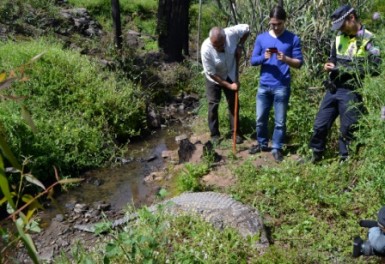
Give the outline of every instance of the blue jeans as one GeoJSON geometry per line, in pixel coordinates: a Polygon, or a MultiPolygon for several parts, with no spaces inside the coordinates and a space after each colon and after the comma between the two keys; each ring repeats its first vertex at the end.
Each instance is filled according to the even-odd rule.
{"type": "Polygon", "coordinates": [[[273,135],[272,138],[272,149],[282,149],[284,142],[286,131],[286,121],[289,98],[290,98],[291,91],[290,87],[283,86],[275,87],[270,87],[261,85],[258,89],[256,100],[257,100],[256,111],[257,122],[256,123],[257,140],[259,145],[263,147],[267,147],[269,142],[268,133],[268,124],[269,114],[272,106],[274,106],[274,118],[275,122],[273,135]]]}

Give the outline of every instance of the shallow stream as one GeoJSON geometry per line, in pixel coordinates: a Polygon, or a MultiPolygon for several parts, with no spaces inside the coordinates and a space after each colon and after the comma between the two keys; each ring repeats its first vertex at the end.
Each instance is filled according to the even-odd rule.
{"type": "Polygon", "coordinates": [[[163,151],[170,150],[176,150],[178,146],[175,137],[182,134],[189,134],[189,129],[185,127],[175,125],[158,131],[148,138],[140,142],[130,143],[127,147],[127,154],[123,157],[119,157],[115,163],[110,167],[88,172],[84,175],[85,181],[78,187],[72,188],[67,192],[60,194],[55,203],[42,213],[41,218],[43,226],[47,226],[54,217],[59,214],[63,214],[77,203],[90,205],[96,202],[103,202],[111,204],[111,210],[118,211],[122,209],[128,204],[138,206],[152,200],[151,197],[155,195],[154,190],[158,189],[152,184],[150,188],[144,181],[144,178],[152,172],[161,170],[164,166],[165,162],[161,155],[163,151]]]}

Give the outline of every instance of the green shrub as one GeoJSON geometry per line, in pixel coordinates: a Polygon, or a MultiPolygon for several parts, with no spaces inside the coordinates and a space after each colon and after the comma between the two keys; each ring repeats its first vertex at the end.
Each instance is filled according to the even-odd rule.
{"type": "MultiPolygon", "coordinates": [[[[217,26],[226,27],[226,15],[219,9],[218,9],[217,5],[213,3],[208,2],[203,4],[202,5],[201,21],[200,28],[201,42],[208,37],[209,31],[213,26],[217,26]]],[[[190,19],[190,32],[196,32],[198,28],[199,6],[199,4],[192,4],[189,11],[190,19]]]]}
{"type": "Polygon", "coordinates": [[[98,64],[85,57],[70,51],[64,51],[56,44],[41,40],[37,41],[20,43],[15,46],[12,42],[5,43],[0,48],[1,57],[0,62],[4,69],[10,69],[27,61],[35,55],[44,51],[46,52],[40,60],[34,63],[27,73],[30,78],[27,82],[18,83],[9,92],[14,95],[27,97],[22,102],[30,110],[38,132],[33,134],[31,129],[25,124],[20,116],[20,105],[12,101],[2,101],[0,105],[0,120],[6,131],[7,138],[13,150],[17,156],[32,156],[32,167],[36,176],[42,177],[44,170],[55,164],[65,174],[100,165],[113,155],[116,142],[126,142],[129,138],[140,134],[142,130],[146,128],[145,117],[145,105],[138,90],[133,84],[124,80],[118,80],[112,73],[102,71],[98,64]]]}
{"type": "Polygon", "coordinates": [[[200,164],[196,165],[188,163],[186,164],[185,165],[185,169],[182,171],[177,175],[177,179],[178,187],[181,192],[188,191],[198,191],[202,189],[202,187],[200,183],[200,178],[205,175],[209,172],[209,168],[207,164],[200,164]]]}
{"type": "MultiPolygon", "coordinates": [[[[155,12],[158,6],[158,1],[154,0],[120,0],[120,9],[122,14],[127,13],[132,13],[151,14],[155,12]]],[[[68,2],[73,5],[77,7],[83,7],[88,9],[92,14],[96,15],[100,15],[102,14],[106,16],[111,16],[111,1],[101,0],[69,0],[68,2]]]]}

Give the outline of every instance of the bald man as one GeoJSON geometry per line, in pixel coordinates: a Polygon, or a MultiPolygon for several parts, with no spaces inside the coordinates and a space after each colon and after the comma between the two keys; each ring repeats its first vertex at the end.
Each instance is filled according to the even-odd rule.
{"type": "MultiPolygon", "coordinates": [[[[231,134],[232,136],[234,131],[235,92],[239,91],[239,83],[237,77],[237,58],[236,54],[238,54],[249,34],[249,25],[245,24],[240,24],[235,26],[226,28],[214,27],[210,30],[208,38],[203,43],[201,49],[201,58],[206,80],[206,94],[208,102],[208,123],[210,131],[211,139],[214,143],[219,142],[221,135],[219,129],[218,108],[223,90],[228,104],[231,134]]],[[[236,143],[239,144],[244,143],[241,134],[237,130],[236,143]]],[[[239,103],[238,105],[238,113],[239,111],[239,103]]]]}

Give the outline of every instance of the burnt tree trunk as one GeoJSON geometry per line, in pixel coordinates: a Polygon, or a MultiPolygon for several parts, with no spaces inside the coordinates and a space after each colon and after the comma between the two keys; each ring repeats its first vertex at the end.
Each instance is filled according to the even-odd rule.
{"type": "Polygon", "coordinates": [[[112,12],[113,23],[114,31],[114,35],[115,47],[120,50],[122,47],[122,32],[121,28],[120,9],[120,5],[119,0],[111,0],[112,12]]]}
{"type": "Polygon", "coordinates": [[[189,47],[188,42],[189,30],[188,26],[189,22],[189,8],[190,0],[159,0],[157,32],[159,36],[158,41],[159,48],[165,53],[167,61],[183,61],[182,49],[185,56],[188,55],[189,47]]]}

